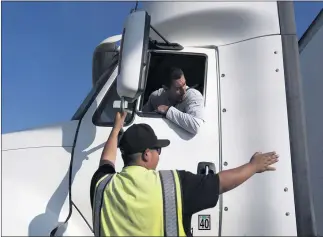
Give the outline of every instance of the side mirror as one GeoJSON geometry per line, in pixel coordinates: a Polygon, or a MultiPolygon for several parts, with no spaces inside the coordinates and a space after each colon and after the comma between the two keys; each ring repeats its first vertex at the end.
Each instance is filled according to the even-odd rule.
{"type": "Polygon", "coordinates": [[[120,97],[124,100],[132,103],[142,94],[145,88],[146,84],[145,70],[146,68],[148,56],[147,52],[149,43],[150,17],[147,12],[143,11],[137,11],[132,13],[127,17],[123,31],[122,39],[120,49],[119,68],[117,82],[117,92],[120,97]]]}

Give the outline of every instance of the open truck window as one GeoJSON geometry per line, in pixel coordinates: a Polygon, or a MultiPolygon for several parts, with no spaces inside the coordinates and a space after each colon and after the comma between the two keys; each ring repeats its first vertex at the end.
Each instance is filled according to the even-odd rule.
{"type": "Polygon", "coordinates": [[[146,113],[142,112],[142,108],[147,102],[151,93],[161,88],[168,89],[167,84],[169,79],[170,73],[171,68],[176,67],[182,69],[185,77],[187,86],[191,88],[197,89],[205,97],[205,83],[207,64],[207,56],[203,54],[182,52],[173,52],[151,51],[150,54],[149,66],[147,72],[147,80],[146,87],[144,92],[139,99],[138,110],[138,114],[146,117],[159,115],[157,113],[153,112],[146,113]]]}
{"type": "MultiPolygon", "coordinates": [[[[168,52],[152,51],[150,54],[150,58],[146,75],[147,79],[146,87],[144,93],[135,102],[127,104],[127,110],[132,112],[128,112],[126,120],[127,125],[132,121],[135,113],[140,116],[149,117],[161,117],[163,116],[155,112],[143,113],[142,110],[143,105],[147,102],[151,93],[161,88],[167,88],[167,82],[170,70],[173,67],[177,67],[183,70],[186,80],[187,86],[199,90],[204,97],[205,95],[205,84],[207,64],[207,56],[204,54],[181,52],[168,52]]],[[[112,84],[94,115],[93,119],[93,123],[98,126],[113,126],[114,119],[116,112],[120,110],[119,108],[114,108],[113,103],[121,98],[117,94],[116,78],[111,78],[108,80],[115,80],[112,84]]]]}

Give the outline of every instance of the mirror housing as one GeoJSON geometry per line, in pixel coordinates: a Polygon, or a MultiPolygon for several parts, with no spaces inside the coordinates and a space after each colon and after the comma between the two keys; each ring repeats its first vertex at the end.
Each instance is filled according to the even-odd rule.
{"type": "Polygon", "coordinates": [[[118,70],[117,85],[117,91],[118,95],[126,101],[131,103],[135,101],[143,92],[145,88],[146,84],[146,80],[145,73],[148,57],[149,34],[150,28],[150,17],[146,11],[137,11],[132,13],[127,17],[123,31],[120,49],[120,54],[118,70]]]}

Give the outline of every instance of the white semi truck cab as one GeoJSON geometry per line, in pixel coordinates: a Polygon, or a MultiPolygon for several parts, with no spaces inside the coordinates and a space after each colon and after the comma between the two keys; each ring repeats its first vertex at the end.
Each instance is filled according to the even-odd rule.
{"type": "MultiPolygon", "coordinates": [[[[108,38],[97,46],[93,55],[93,88],[69,122],[2,135],[3,195],[3,235],[28,236],[42,235],[71,236],[92,236],[92,212],[90,202],[90,179],[98,167],[102,150],[112,128],[115,114],[119,110],[128,110],[124,131],[134,123],[146,123],[153,127],[158,137],[168,138],[172,143],[163,151],[158,169],[183,169],[196,173],[203,173],[206,168],[214,172],[237,167],[247,162],[256,151],[275,151],[281,155],[276,171],[256,175],[239,187],[221,196],[216,207],[196,213],[193,217],[191,230],[194,236],[233,236],[237,235],[280,236],[317,235],[314,211],[309,182],[308,156],[303,105],[302,84],[299,67],[299,55],[292,2],[144,2],[142,9],[133,12],[127,17],[122,34],[108,38]],[[157,113],[146,113],[141,110],[152,91],[165,86],[168,69],[175,66],[181,68],[184,72],[188,85],[200,91],[204,98],[205,112],[205,122],[197,134],[191,134],[157,113]],[[117,102],[121,107],[115,109],[117,102]]],[[[118,151],[115,170],[120,171],[124,165],[118,151]]]]}

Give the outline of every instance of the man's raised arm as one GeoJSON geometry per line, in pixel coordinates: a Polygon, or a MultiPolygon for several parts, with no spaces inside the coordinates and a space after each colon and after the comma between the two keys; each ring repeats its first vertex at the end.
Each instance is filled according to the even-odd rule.
{"type": "Polygon", "coordinates": [[[118,112],[117,111],[113,128],[105,145],[102,153],[100,162],[100,166],[108,163],[114,166],[117,154],[118,138],[119,133],[121,129],[123,126],[127,113],[125,111],[122,115],[118,112]]]}
{"type": "Polygon", "coordinates": [[[255,173],[259,173],[271,170],[275,170],[275,168],[270,166],[278,161],[278,155],[274,152],[264,154],[258,153],[253,155],[250,161],[246,164],[236,168],[220,172],[216,174],[211,173],[206,175],[196,174],[186,171],[181,171],[180,174],[183,180],[183,189],[186,196],[191,198],[184,198],[184,205],[188,213],[195,213],[210,208],[215,207],[218,201],[220,194],[231,190],[237,187],[252,177],[255,173]]]}
{"type": "Polygon", "coordinates": [[[223,171],[218,173],[220,182],[220,194],[231,190],[235,188],[243,183],[254,175],[254,174],[259,173],[266,171],[272,171],[276,168],[269,166],[279,161],[278,160],[278,155],[274,152],[270,152],[268,153],[255,153],[252,157],[249,163],[236,168],[223,171]]]}

